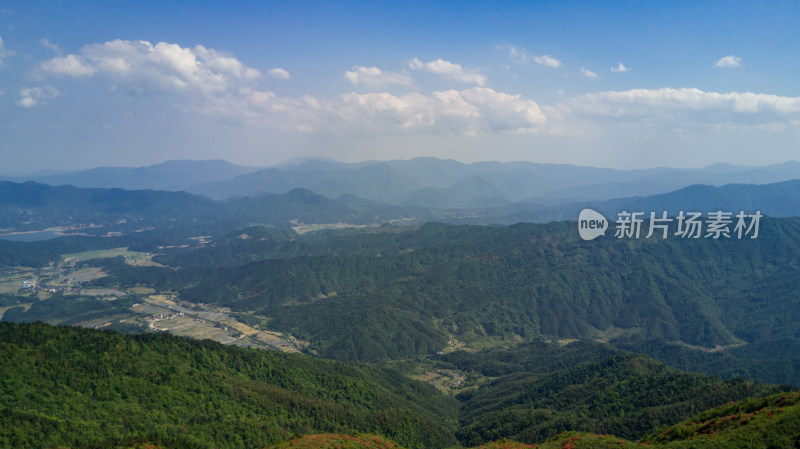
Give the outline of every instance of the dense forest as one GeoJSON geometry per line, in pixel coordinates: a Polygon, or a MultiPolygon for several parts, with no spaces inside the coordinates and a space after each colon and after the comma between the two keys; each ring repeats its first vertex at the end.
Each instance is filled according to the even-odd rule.
{"type": "Polygon", "coordinates": [[[465,392],[457,396],[463,403],[462,427],[457,433],[459,440],[467,446],[508,438],[527,443],[539,443],[566,430],[578,430],[604,434],[611,434],[635,441],[665,424],[672,424],[708,408],[745,397],[760,396],[781,391],[780,387],[764,387],[736,379],[721,381],[710,376],[682,373],[642,356],[624,355],[597,362],[583,364],[546,375],[519,373],[501,377],[474,390],[465,392]]]}
{"type": "Polygon", "coordinates": [[[22,325],[0,322],[0,447],[24,448],[65,446],[82,447],[150,442],[176,447],[197,447],[256,448],[288,439],[294,434],[321,432],[366,432],[382,434],[407,447],[445,447],[456,443],[452,431],[457,415],[457,402],[426,384],[409,380],[395,372],[279,352],[234,348],[207,341],[196,341],[162,335],[127,336],[116,333],[40,324],[22,325]]]}
{"type": "Polygon", "coordinates": [[[760,238],[744,240],[651,240],[603,239],[591,242],[579,241],[571,223],[485,227],[428,224],[413,230],[339,234],[302,238],[273,234],[254,239],[228,238],[202,249],[175,251],[157,260],[176,263],[181,269],[117,265],[107,269],[111,276],[95,281],[100,286],[146,286],[179,293],[184,300],[214,304],[267,317],[272,328],[292,333],[312,342],[312,348],[324,356],[347,360],[376,361],[433,354],[446,344],[451,335],[468,342],[489,338],[503,345],[540,338],[601,338],[630,345],[653,339],[711,348],[745,343],[769,345],[770,341],[793,341],[800,336],[798,297],[800,273],[800,219],[771,219],[763,221],[760,238]],[[254,248],[272,247],[263,254],[270,259],[248,262],[256,252],[243,249],[252,239],[254,248]],[[196,266],[206,258],[217,260],[218,266],[196,266]]]}
{"type": "MultiPolygon", "coordinates": [[[[583,353],[593,348],[580,345],[561,361],[570,367],[540,374],[530,372],[505,375],[454,398],[426,384],[410,380],[395,370],[320,359],[303,355],[224,346],[217,343],[151,334],[134,336],[82,328],[0,322],[0,446],[22,448],[67,446],[74,448],[126,447],[150,442],[172,448],[257,448],[309,434],[328,433],[381,435],[408,448],[470,446],[500,438],[514,438],[532,442],[558,436],[563,430],[580,430],[639,438],[657,431],[661,426],[678,423],[700,411],[735,400],[758,397],[788,388],[755,385],[741,380],[723,381],[707,376],[682,373],[642,356],[624,355],[586,363],[583,353]]],[[[553,351],[542,346],[542,355],[553,351]]]]}

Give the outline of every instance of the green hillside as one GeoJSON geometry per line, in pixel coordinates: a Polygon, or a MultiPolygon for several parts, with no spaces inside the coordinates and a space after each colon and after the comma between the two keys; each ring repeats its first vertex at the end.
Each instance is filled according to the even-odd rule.
{"type": "MultiPolygon", "coordinates": [[[[706,449],[753,449],[757,448],[790,449],[797,448],[800,438],[800,393],[778,394],[760,398],[734,402],[704,412],[682,423],[662,429],[657,433],[636,441],[626,440],[615,435],[568,431],[539,444],[527,444],[509,439],[503,439],[480,445],[478,449],[627,449],[646,447],[656,449],[677,449],[681,448],[706,449]]],[[[355,449],[377,447],[394,447],[391,442],[381,441],[385,446],[369,446],[369,440],[363,443],[352,437],[324,435],[313,435],[275,447],[299,448],[336,447],[313,444],[319,441],[331,441],[342,447],[355,449]],[[349,439],[354,442],[348,447],[338,441],[349,439]]]]}
{"type": "Polygon", "coordinates": [[[172,448],[257,448],[287,440],[295,434],[364,432],[384,435],[408,447],[444,447],[457,443],[451,430],[456,418],[457,404],[427,384],[411,381],[394,372],[295,355],[223,346],[209,341],[194,341],[162,335],[130,336],[78,328],[0,323],[0,447],[29,448],[66,446],[76,448],[125,446],[140,443],[153,443],[172,448]]]}
{"type": "MultiPolygon", "coordinates": [[[[800,446],[800,393],[787,394],[783,393],[761,398],[733,402],[701,413],[679,424],[664,428],[636,442],[629,441],[612,435],[603,435],[575,432],[566,432],[536,447],[543,449],[601,449],[610,448],[621,449],[645,447],[653,448],[734,449],[766,448],[775,449],[792,449],[800,446]]],[[[502,445],[487,445],[486,448],[506,447],[512,449],[527,447],[517,443],[509,443],[502,445]]]]}
{"type": "Polygon", "coordinates": [[[701,413],[692,418],[677,425],[666,428],[644,438],[652,444],[663,444],[669,447],[715,447],[740,448],[760,447],[773,448],[795,448],[800,444],[800,395],[796,392],[781,394],[735,402],[701,413]]]}
{"type": "Polygon", "coordinates": [[[463,402],[462,426],[457,435],[463,444],[470,446],[505,438],[528,443],[539,443],[566,430],[576,430],[615,435],[630,439],[637,439],[665,424],[672,424],[708,408],[743,398],[759,396],[780,391],[779,387],[768,387],[746,382],[740,379],[722,381],[711,376],[683,373],[642,356],[624,355],[597,362],[588,363],[546,375],[519,373],[501,377],[472,391],[462,393],[457,397],[463,402]]]}
{"type": "Polygon", "coordinates": [[[306,435],[336,433],[348,436],[322,438],[333,447],[392,447],[382,438],[366,437],[362,434],[379,435],[408,448],[471,446],[505,437],[537,443],[568,429],[613,433],[632,438],[657,431],[661,425],[679,422],[709,406],[777,391],[776,387],[760,386],[739,380],[723,381],[706,376],[678,372],[643,356],[621,355],[597,362],[579,363],[579,357],[569,356],[575,365],[546,374],[518,372],[490,380],[453,398],[426,384],[410,380],[396,371],[277,352],[238,348],[156,334],[132,336],[87,329],[34,324],[0,323],[0,447],[121,448],[154,444],[169,448],[258,448],[281,443],[286,447],[307,447],[317,440],[306,435]]]}
{"type": "MultiPolygon", "coordinates": [[[[270,318],[270,327],[307,339],[322,356],[347,360],[372,361],[423,356],[442,350],[452,336],[467,343],[510,345],[539,338],[597,338],[615,341],[658,339],[709,348],[792,339],[800,336],[800,306],[796,292],[800,291],[800,219],[764,219],[758,239],[731,240],[627,239],[605,238],[589,242],[579,241],[573,223],[521,224],[508,227],[480,227],[430,224],[408,231],[361,234],[321,241],[316,253],[300,248],[297,256],[225,266],[170,269],[119,267],[110,270],[113,276],[96,282],[103,285],[141,285],[178,292],[183,300],[214,304],[270,318]],[[354,249],[337,251],[347,243],[354,249]]],[[[227,244],[219,242],[218,252],[227,244]]]]}

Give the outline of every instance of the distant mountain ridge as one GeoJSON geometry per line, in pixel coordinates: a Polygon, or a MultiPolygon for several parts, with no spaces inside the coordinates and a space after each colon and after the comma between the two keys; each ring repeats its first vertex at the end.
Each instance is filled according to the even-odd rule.
{"type": "MultiPolygon", "coordinates": [[[[553,206],[531,203],[509,204],[489,182],[481,178],[468,178],[458,184],[458,188],[437,189],[429,188],[420,190],[431,207],[417,207],[412,200],[399,205],[387,205],[350,194],[333,199],[301,187],[296,187],[283,194],[267,193],[254,197],[237,197],[221,201],[182,191],[132,190],[51,186],[34,182],[18,183],[0,180],[0,227],[8,232],[38,230],[56,226],[95,225],[115,225],[121,231],[156,225],[192,225],[228,222],[244,224],[257,223],[286,228],[299,224],[321,224],[344,223],[356,225],[378,225],[398,220],[408,223],[432,221],[469,224],[512,224],[520,222],[541,223],[576,220],[581,208],[593,208],[614,221],[619,211],[668,213],[674,217],[680,210],[706,212],[720,210],[735,213],[741,211],[756,212],[775,217],[800,216],[800,179],[763,185],[734,184],[717,187],[706,185],[693,185],[668,193],[647,196],[620,198],[603,201],[585,201],[553,206]],[[446,208],[453,197],[477,203],[481,206],[469,209],[446,208]]],[[[355,177],[328,178],[328,185],[355,186],[355,177]]],[[[374,176],[376,172],[366,171],[373,182],[385,185],[397,181],[386,177],[374,176]]],[[[387,173],[393,169],[385,165],[387,173]]],[[[360,174],[363,169],[353,169],[360,174]]]]}
{"type": "Polygon", "coordinates": [[[504,223],[513,223],[521,221],[540,222],[567,220],[576,220],[580,209],[591,208],[600,212],[608,218],[614,220],[620,211],[643,212],[649,217],[649,212],[659,213],[666,211],[669,216],[675,216],[681,211],[690,211],[706,213],[715,211],[732,212],[734,215],[740,211],[754,212],[759,211],[767,215],[778,217],[800,216],[800,179],[768,184],[731,184],[718,187],[707,185],[692,185],[667,193],[646,196],[622,198],[603,201],[587,201],[558,206],[533,208],[516,205],[517,210],[498,221],[504,223]]]}
{"type": "Polygon", "coordinates": [[[761,167],[747,167],[719,164],[700,169],[657,168],[642,170],[622,170],[559,164],[541,164],[529,162],[481,162],[466,164],[455,161],[432,158],[417,158],[411,160],[377,161],[349,164],[326,161],[309,161],[285,167],[264,169],[224,180],[198,184],[187,188],[190,192],[217,199],[235,196],[255,196],[267,193],[284,193],[293,188],[302,187],[330,198],[353,195],[384,204],[437,208],[478,208],[523,202],[556,205],[579,201],[599,201],[636,195],[644,196],[669,192],[694,184],[723,185],[735,183],[761,184],[800,179],[800,163],[794,161],[761,167]]]}
{"type": "Polygon", "coordinates": [[[697,184],[716,186],[731,184],[768,184],[800,178],[800,162],[793,161],[759,167],[749,167],[720,163],[697,169],[656,168],[635,170],[624,170],[560,164],[545,164],[529,162],[485,162],[465,163],[428,157],[407,160],[373,161],[346,163],[324,158],[295,158],[269,168],[244,167],[220,160],[202,161],[170,161],[146,167],[101,167],[83,171],[22,178],[7,178],[13,181],[31,180],[50,185],[71,185],[79,187],[168,190],[175,191],[181,190],[218,200],[236,197],[254,197],[269,194],[284,194],[295,188],[302,188],[333,199],[356,196],[375,203],[441,209],[468,209],[505,206],[519,203],[555,206],[572,203],[661,194],[697,184]]]}
{"type": "Polygon", "coordinates": [[[24,179],[55,186],[66,185],[88,188],[120,188],[128,190],[164,190],[179,191],[198,183],[224,180],[257,170],[256,168],[240,166],[223,160],[171,160],[159,164],[142,167],[99,167],[81,171],[55,174],[24,179]]]}
{"type": "Polygon", "coordinates": [[[52,186],[31,182],[19,184],[0,180],[0,227],[10,231],[29,231],[58,226],[65,227],[87,225],[110,227],[117,231],[130,231],[149,226],[189,226],[230,222],[242,224],[252,222],[287,228],[294,223],[336,223],[371,224],[397,218],[393,213],[404,214],[405,210],[401,208],[391,210],[366,206],[361,207],[330,199],[307,190],[298,188],[284,194],[270,194],[254,198],[239,198],[223,202],[180,191],[135,190],[84,188],[69,186],[52,186]]]}

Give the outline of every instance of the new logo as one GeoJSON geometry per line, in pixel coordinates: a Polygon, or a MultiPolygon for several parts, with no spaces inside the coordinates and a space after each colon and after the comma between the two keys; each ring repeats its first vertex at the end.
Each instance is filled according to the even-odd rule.
{"type": "Polygon", "coordinates": [[[579,213],[578,228],[580,237],[584,240],[592,240],[602,235],[604,235],[608,227],[608,220],[601,214],[591,209],[584,209],[579,213]]]}

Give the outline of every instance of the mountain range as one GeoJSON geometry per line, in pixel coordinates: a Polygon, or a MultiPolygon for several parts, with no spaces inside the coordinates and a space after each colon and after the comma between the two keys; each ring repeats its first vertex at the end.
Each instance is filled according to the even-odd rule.
{"type": "Polygon", "coordinates": [[[302,188],[296,188],[283,194],[265,194],[254,197],[238,197],[222,201],[184,192],[87,188],[64,186],[55,187],[32,182],[18,183],[0,180],[0,227],[7,232],[31,231],[54,227],[81,228],[101,228],[102,232],[129,232],[155,226],[183,227],[214,226],[224,225],[223,233],[252,224],[266,224],[286,229],[303,224],[321,224],[378,225],[388,223],[418,223],[433,221],[468,224],[511,224],[519,222],[547,223],[553,221],[576,220],[580,211],[585,208],[595,209],[614,222],[620,211],[636,211],[659,214],[665,211],[674,217],[680,211],[710,212],[715,211],[760,213],[775,217],[800,216],[800,179],[764,185],[737,184],[721,186],[695,185],[664,194],[599,201],[587,201],[551,206],[522,203],[506,206],[469,209],[441,209],[381,204],[350,195],[332,199],[302,188]]]}
{"type": "Polygon", "coordinates": [[[114,231],[130,232],[152,227],[193,227],[224,224],[229,231],[250,223],[259,223],[285,228],[304,223],[330,223],[373,224],[411,216],[421,220],[434,219],[437,214],[419,208],[391,207],[376,205],[366,205],[360,200],[354,202],[333,200],[301,188],[295,189],[283,194],[267,194],[257,197],[241,197],[225,201],[218,201],[181,191],[138,190],[79,188],[67,185],[56,187],[33,182],[17,183],[0,180],[0,227],[8,232],[31,231],[54,227],[76,228],[84,232],[88,228],[94,229],[93,235],[114,231]]]}
{"type": "Polygon", "coordinates": [[[800,163],[794,161],[759,167],[752,167],[717,164],[698,169],[657,168],[638,170],[622,170],[558,164],[540,164],[528,162],[480,162],[468,164],[433,158],[416,158],[411,160],[375,161],[343,163],[325,159],[297,159],[278,166],[266,168],[244,167],[221,161],[171,161],[147,167],[131,168],[108,167],[36,177],[8,179],[16,182],[29,180],[50,185],[71,185],[80,187],[175,190],[182,190],[219,200],[235,197],[286,193],[296,188],[303,188],[332,199],[344,196],[354,196],[387,205],[399,205],[440,209],[497,207],[520,203],[550,206],[582,201],[596,201],[635,196],[646,196],[669,192],[695,184],[718,186],[729,184],[768,184],[800,178],[800,163]]]}
{"type": "Polygon", "coordinates": [[[119,188],[129,190],[166,190],[175,191],[184,190],[190,186],[198,183],[220,181],[255,171],[257,168],[240,166],[221,160],[196,161],[192,160],[171,160],[159,164],[143,167],[99,167],[86,170],[24,177],[6,177],[12,181],[33,181],[54,186],[67,185],[86,188],[119,188]]]}
{"type": "Polygon", "coordinates": [[[619,212],[645,212],[645,217],[649,219],[649,212],[655,212],[659,217],[663,211],[674,218],[682,211],[687,212],[692,211],[706,213],[716,211],[731,212],[734,216],[741,211],[752,213],[759,211],[770,216],[783,217],[800,215],[800,180],[791,180],[769,184],[730,184],[717,187],[709,185],[698,184],[685,187],[671,192],[646,196],[630,197],[599,201],[583,201],[555,206],[541,207],[519,204],[503,208],[497,208],[485,214],[489,222],[498,222],[508,224],[519,222],[544,222],[577,219],[579,211],[585,208],[589,208],[599,211],[611,220],[615,220],[619,212]]]}

